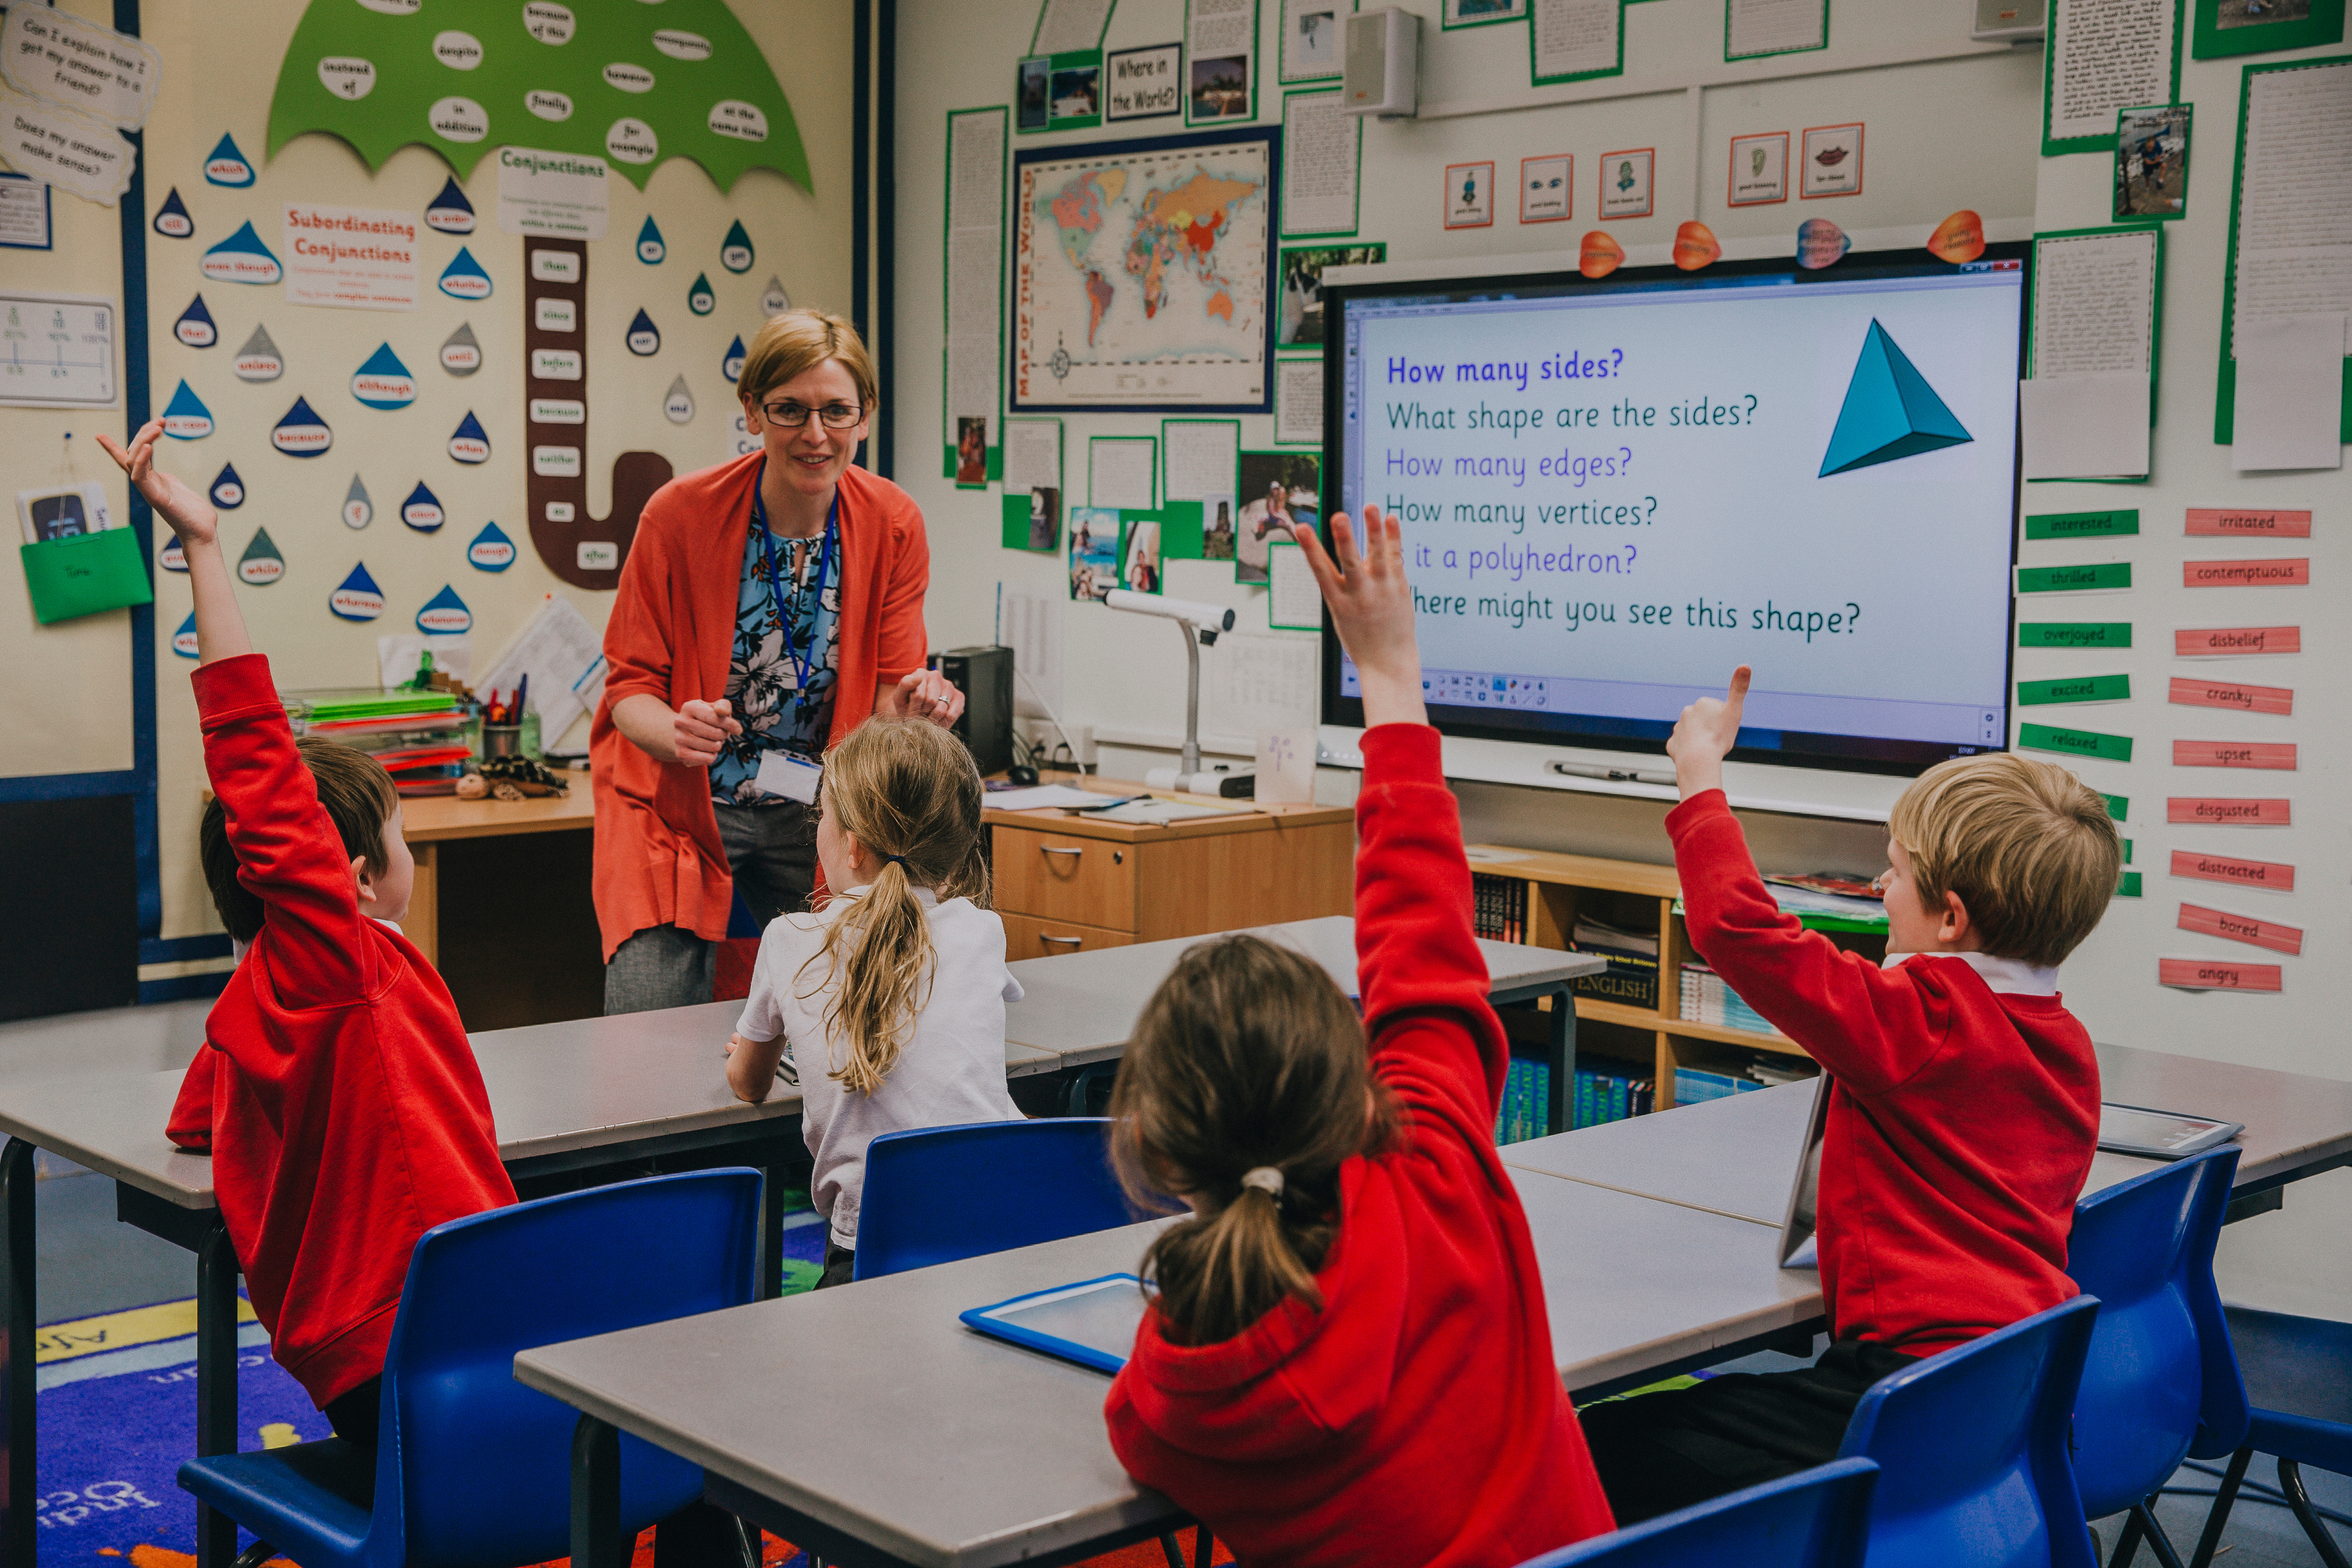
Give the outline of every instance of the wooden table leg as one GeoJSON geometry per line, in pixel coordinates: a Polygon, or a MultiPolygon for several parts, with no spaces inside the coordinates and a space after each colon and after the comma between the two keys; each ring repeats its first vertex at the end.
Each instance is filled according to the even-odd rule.
{"type": "Polygon", "coordinates": [[[409,910],[400,923],[403,932],[430,963],[438,968],[438,843],[411,846],[415,868],[409,910]]]}

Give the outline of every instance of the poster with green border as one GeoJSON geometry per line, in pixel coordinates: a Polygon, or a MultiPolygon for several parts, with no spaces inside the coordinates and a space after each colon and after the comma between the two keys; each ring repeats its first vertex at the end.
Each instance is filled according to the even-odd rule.
{"type": "Polygon", "coordinates": [[[1282,25],[1277,45],[1277,81],[1284,83],[1337,80],[1342,76],[1345,47],[1345,25],[1341,18],[1359,9],[1359,0],[1281,0],[1282,25]],[[1328,16],[1335,36],[1328,45],[1329,61],[1328,66],[1295,64],[1294,39],[1298,37],[1308,17],[1328,16]]]}
{"type": "MultiPolygon", "coordinates": [[[[946,112],[945,167],[951,172],[962,166],[956,153],[959,119],[994,116],[998,173],[997,188],[988,211],[993,216],[996,236],[993,286],[990,297],[996,312],[996,342],[990,375],[992,390],[984,426],[997,439],[983,446],[983,477],[975,480],[961,470],[961,433],[950,404],[954,380],[950,361],[950,347],[957,340],[954,306],[957,293],[951,289],[942,289],[941,404],[943,447],[942,478],[952,479],[960,489],[979,489],[1002,479],[1002,432],[1003,342],[1003,220],[1008,178],[1009,106],[1001,105],[946,112]]],[[[942,275],[953,275],[948,263],[957,231],[955,183],[951,173],[943,197],[942,275]]]]}
{"type": "MultiPolygon", "coordinates": [[[[2045,243],[2086,239],[2107,240],[2133,235],[2147,235],[2153,251],[2149,331],[2149,424],[2156,425],[2160,375],[2166,230],[2153,221],[2140,221],[2097,227],[2038,233],[2033,237],[2033,292],[2029,303],[2028,335],[2028,378],[2037,374],[2032,363],[2037,340],[2035,330],[2041,308],[2040,291],[2044,277],[2042,254],[2045,243]]],[[[2138,476],[2114,482],[2147,482],[2147,476],[2138,476]]]]}
{"type": "MultiPolygon", "coordinates": [[[[1349,237],[1358,234],[1360,224],[1363,123],[1366,116],[1351,116],[1355,146],[1352,156],[1356,171],[1354,202],[1346,228],[1302,229],[1290,226],[1293,205],[1288,190],[1282,192],[1279,237],[1285,240],[1321,237],[1349,237]]],[[[1330,87],[1284,91],[1281,120],[1284,135],[1283,179],[1289,180],[1303,163],[1296,154],[1290,118],[1292,101],[1305,98],[1339,98],[1341,89],[1330,87]]]]}
{"type": "MultiPolygon", "coordinates": [[[[2066,137],[2053,136],[2051,119],[2054,90],[2055,61],[2063,47],[2062,31],[2068,7],[2061,2],[2051,5],[2048,35],[2044,48],[2044,87],[2041,153],[2045,156],[2081,153],[2112,152],[2115,144],[2113,133],[2104,128],[2096,133],[2066,137]]],[[[2168,102],[2179,100],[2184,0],[2170,0],[2172,15],[2168,102]]],[[[2165,0],[2154,0],[2150,9],[2161,12],[2165,0]]]]}
{"type": "Polygon", "coordinates": [[[1619,0],[1617,19],[1615,61],[1611,67],[1548,76],[1542,74],[1537,57],[1537,37],[1540,23],[1532,14],[1533,6],[1539,0],[1531,0],[1528,30],[1531,84],[1537,87],[1623,75],[1624,35],[1622,10],[1623,0],[1619,0]]]}
{"type": "Polygon", "coordinates": [[[2344,42],[2346,0],[2307,0],[2303,16],[2267,21],[2248,16],[2224,24],[2220,14],[2226,0],[2194,0],[2193,28],[2190,42],[2191,58],[2203,59],[2336,45],[2344,42]]]}
{"type": "MultiPolygon", "coordinates": [[[[1008,416],[1000,423],[1005,436],[1004,446],[1009,450],[1013,446],[1013,426],[1051,427],[1054,449],[1053,470],[1050,488],[1059,490],[1065,489],[1066,452],[1063,421],[1056,416],[1008,416]]],[[[1034,487],[1034,477],[1024,473],[1012,471],[1008,463],[1006,472],[1000,476],[1008,485],[1024,490],[1034,487]]]]}
{"type": "Polygon", "coordinates": [[[1051,57],[1031,56],[1017,61],[1014,103],[1014,130],[1019,134],[1040,133],[1049,129],[1051,96],[1051,57]]]}
{"type": "MultiPolygon", "coordinates": [[[[1304,573],[1308,571],[1300,546],[1294,542],[1269,541],[1268,578],[1269,587],[1279,578],[1292,572],[1304,573]]],[[[1300,623],[1276,619],[1275,607],[1285,596],[1278,593],[1270,593],[1268,600],[1268,627],[1274,630],[1297,630],[1319,632],[1322,628],[1320,615],[1309,622],[1300,623]]]]}
{"type": "Polygon", "coordinates": [[[1177,500],[1196,502],[1207,502],[1219,498],[1237,499],[1242,422],[1236,418],[1171,417],[1161,420],[1160,458],[1162,466],[1159,492],[1164,505],[1177,500]],[[1173,427],[1188,426],[1223,426],[1233,431],[1234,467],[1220,483],[1205,488],[1179,489],[1172,468],[1173,427]]]}
{"type": "Polygon", "coordinates": [[[1103,54],[1098,48],[1048,56],[1048,121],[1045,129],[1052,132],[1097,128],[1101,123],[1103,54]]]}
{"type": "Polygon", "coordinates": [[[1154,513],[1161,524],[1161,560],[1199,560],[1202,558],[1204,539],[1204,507],[1201,501],[1164,500],[1154,513]]]}
{"type": "MultiPolygon", "coordinates": [[[[2248,124],[2256,78],[2275,72],[2311,69],[2352,69],[2352,55],[2265,65],[2249,65],[2242,69],[2225,266],[2215,409],[2215,444],[2233,445],[2235,378],[2234,346],[2235,289],[2241,237],[2248,124]]],[[[2341,439],[2352,443],[2352,356],[2344,364],[2341,439]]],[[[2320,0],[2313,0],[2315,12],[2320,0]]]]}
{"type": "Polygon", "coordinates": [[[1097,499],[1096,475],[1102,449],[1108,447],[1143,445],[1152,448],[1148,459],[1152,487],[1152,507],[1124,509],[1148,511],[1157,506],[1158,498],[1158,438],[1154,437],[1093,436],[1088,438],[1087,494],[1087,504],[1093,507],[1109,506],[1113,503],[1097,499]]]}
{"type": "Polygon", "coordinates": [[[1240,78],[1236,83],[1229,67],[1233,55],[1223,53],[1205,55],[1197,48],[1193,13],[1201,0],[1185,0],[1184,54],[1184,110],[1186,126],[1226,127],[1246,125],[1257,118],[1256,79],[1260,45],[1260,19],[1257,0],[1249,0],[1250,19],[1247,34],[1247,51],[1240,78]],[[1220,101],[1217,112],[1199,113],[1205,98],[1213,95],[1220,101]],[[1231,95],[1237,89],[1243,96],[1237,111],[1231,95]],[[1213,69],[1222,65],[1229,68],[1221,71],[1213,69]],[[1204,79],[1203,70],[1213,72],[1204,79]]]}
{"type": "MultiPolygon", "coordinates": [[[[1738,0],[1725,0],[1724,60],[1727,64],[1827,49],[1830,32],[1830,0],[1822,0],[1821,42],[1735,55],[1732,51],[1731,36],[1731,11],[1738,0]]],[[[1640,0],[1628,0],[1638,4],[1640,0]]]]}
{"type": "Polygon", "coordinates": [[[2186,205],[2195,154],[2194,104],[2165,104],[2120,109],[2117,112],[2116,148],[2114,156],[2116,191],[2111,211],[2115,224],[2127,226],[2140,223],[2178,221],[2187,216],[2186,205]],[[2137,116],[2156,116],[2167,121],[2179,119],[2181,139],[2180,191],[2178,207],[2147,212],[2129,211],[2128,163],[2123,144],[2130,121],[2137,116]]]}
{"type": "Polygon", "coordinates": [[[1058,488],[1046,492],[1050,504],[1040,507],[1035,491],[1009,489],[1001,496],[1001,547],[1007,549],[1051,554],[1059,553],[1062,500],[1058,488]]]}
{"type": "Polygon", "coordinates": [[[1529,14],[1529,0],[1442,0],[1441,31],[1451,31],[1527,20],[1529,14]]]}

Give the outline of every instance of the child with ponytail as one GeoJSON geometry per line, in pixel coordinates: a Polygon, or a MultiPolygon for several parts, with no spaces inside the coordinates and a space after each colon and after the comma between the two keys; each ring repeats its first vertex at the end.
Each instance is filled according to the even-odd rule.
{"type": "Polygon", "coordinates": [[[1318,963],[1254,936],[1228,936],[1189,951],[1147,1006],[1126,1051],[1113,1098],[1113,1151],[1131,1191],[1180,1194],[1194,1213],[1159,1236],[1143,1264],[1159,1290],[1105,1408],[1113,1449],[1130,1473],[1200,1519],[1255,1568],[1383,1563],[1502,1568],[1612,1528],[1612,1516],[1553,1361],[1544,1295],[1523,1210],[1492,1142],[1508,1052],[1471,927],[1470,876],[1435,731],[1427,726],[1398,521],[1368,507],[1360,554],[1345,515],[1334,517],[1329,556],[1309,526],[1293,529],[1360,675],[1365,724],[1355,900],[1362,1016],[1318,963]]]}
{"type": "Polygon", "coordinates": [[[814,1161],[812,1198],[831,1226],[822,1289],[851,1279],[866,1148],[877,1134],[910,1129],[1020,1119],[1005,1085],[1005,1004],[1023,994],[1006,967],[1003,923],[989,908],[989,868],[981,779],[966,749],[948,731],[926,721],[875,718],[862,724],[825,756],[815,845],[828,898],[816,912],[780,915],[763,933],[747,1003],[729,1047],[728,1083],[740,1099],[757,1103],[768,1095],[789,1048],[802,1095],[804,1138],[814,1161]]]}

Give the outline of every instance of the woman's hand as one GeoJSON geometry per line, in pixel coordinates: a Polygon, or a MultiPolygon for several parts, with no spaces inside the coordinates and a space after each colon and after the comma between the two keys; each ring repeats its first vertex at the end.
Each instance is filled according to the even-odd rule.
{"type": "Polygon", "coordinates": [[[618,700],[612,709],[614,723],[630,742],[658,762],[707,768],[716,758],[729,737],[742,732],[743,725],[731,716],[731,704],[724,699],[715,703],[695,700],[674,711],[657,697],[642,691],[618,700]]]}
{"type": "Polygon", "coordinates": [[[935,668],[910,671],[895,685],[877,684],[875,714],[885,717],[922,719],[947,729],[953,726],[965,710],[964,694],[935,668]]]}
{"type": "Polygon", "coordinates": [[[1341,511],[1331,518],[1332,551],[1327,553],[1311,525],[1293,524],[1291,531],[1328,605],[1344,647],[1359,669],[1367,728],[1387,722],[1426,723],[1411,585],[1406,578],[1399,520],[1368,505],[1363,515],[1365,546],[1359,553],[1349,517],[1341,511]]]}
{"type": "Polygon", "coordinates": [[[96,437],[103,450],[124,469],[133,485],[165,521],[184,549],[214,543],[217,538],[217,513],[209,501],[177,477],[156,469],[152,463],[154,444],[163,432],[161,418],[152,420],[136,432],[128,449],[103,431],[96,437]]]}
{"type": "Polygon", "coordinates": [[[1703,698],[1683,709],[1665,748],[1675,765],[1678,792],[1683,800],[1722,786],[1722,759],[1735,746],[1752,672],[1750,667],[1742,664],[1732,673],[1725,700],[1703,698]]]}

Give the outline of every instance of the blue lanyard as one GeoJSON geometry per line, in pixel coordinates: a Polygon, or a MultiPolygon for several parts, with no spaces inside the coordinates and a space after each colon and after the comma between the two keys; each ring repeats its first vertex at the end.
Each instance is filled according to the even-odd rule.
{"type": "Polygon", "coordinates": [[[765,462],[764,457],[753,493],[753,523],[761,541],[766,571],[784,653],[793,662],[798,682],[794,705],[797,711],[809,700],[811,680],[818,656],[816,622],[823,610],[823,600],[837,536],[838,489],[830,505],[821,547],[808,644],[804,650],[794,650],[793,624],[785,607],[781,574],[778,570],[773,535],[769,529],[762,493],[765,462]]]}

